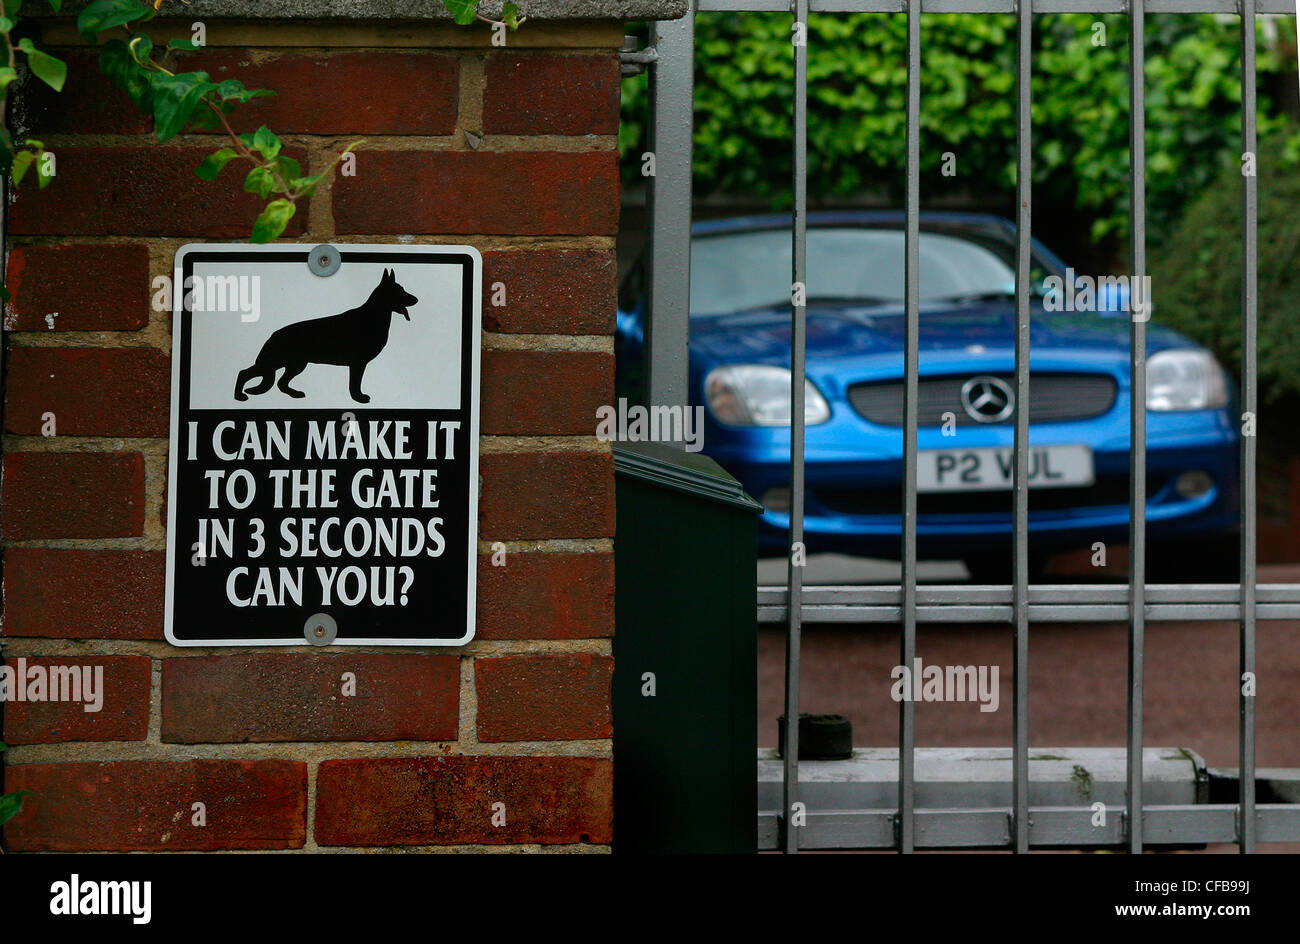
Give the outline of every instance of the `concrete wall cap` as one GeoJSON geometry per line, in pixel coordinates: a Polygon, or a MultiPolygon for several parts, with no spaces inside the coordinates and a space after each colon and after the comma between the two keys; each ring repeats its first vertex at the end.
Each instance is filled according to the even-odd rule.
{"type": "MultiPolygon", "coordinates": [[[[186,4],[167,4],[161,16],[191,19],[331,20],[335,19],[405,21],[445,20],[450,18],[440,0],[191,0],[186,4]]],[[[663,20],[679,18],[686,14],[688,0],[515,0],[522,15],[538,20],[663,20]]],[[[500,16],[501,0],[483,0],[481,11],[486,17],[500,16]]],[[[91,0],[72,0],[63,6],[64,14],[77,14],[91,0]]]]}

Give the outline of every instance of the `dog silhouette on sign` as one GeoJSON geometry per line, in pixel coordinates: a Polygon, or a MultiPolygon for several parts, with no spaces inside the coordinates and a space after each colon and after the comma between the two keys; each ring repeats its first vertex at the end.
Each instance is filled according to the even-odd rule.
{"type": "Polygon", "coordinates": [[[310,363],[345,366],[349,367],[349,394],[358,403],[367,403],[371,398],[361,391],[362,378],[368,365],[388,344],[392,313],[400,313],[410,322],[409,307],[419,301],[397,283],[393,270],[386,268],[379,284],[364,304],[340,314],[297,322],[277,329],[265,341],[253,365],[239,372],[233,397],[239,401],[267,392],[275,382],[276,373],[283,368],[277,387],[285,394],[299,399],[307,395],[289,385],[310,363]],[[245,385],[256,376],[261,378],[245,391],[245,385]]]}

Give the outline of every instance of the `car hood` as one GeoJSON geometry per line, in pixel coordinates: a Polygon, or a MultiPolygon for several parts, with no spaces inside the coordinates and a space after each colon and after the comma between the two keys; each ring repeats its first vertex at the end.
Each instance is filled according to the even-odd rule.
{"type": "MultiPolygon", "coordinates": [[[[902,306],[865,306],[810,304],[807,313],[807,355],[810,366],[903,354],[905,342],[905,320],[902,306]]],[[[694,316],[691,321],[691,352],[711,364],[732,363],[790,363],[791,315],[788,306],[721,315],[694,316]]],[[[921,305],[919,317],[919,347],[921,354],[973,351],[995,354],[1014,351],[1015,311],[1011,301],[956,305],[921,305]]],[[[1128,363],[1130,322],[1126,313],[1109,314],[1045,311],[1037,298],[1031,305],[1031,350],[1035,353],[1074,353],[1089,361],[1128,363]]],[[[1174,347],[1197,347],[1178,333],[1152,322],[1147,325],[1148,354],[1174,347]]]]}

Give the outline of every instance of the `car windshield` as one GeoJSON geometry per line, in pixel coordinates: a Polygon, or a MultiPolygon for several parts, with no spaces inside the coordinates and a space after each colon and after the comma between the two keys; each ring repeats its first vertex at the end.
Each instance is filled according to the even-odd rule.
{"type": "MultiPolygon", "coordinates": [[[[691,256],[691,310],[694,315],[725,314],[790,303],[791,241],[789,230],[776,228],[693,237],[691,256]]],[[[810,227],[807,236],[808,275],[806,293],[807,301],[843,301],[893,306],[904,301],[905,236],[900,228],[810,227]]],[[[984,232],[970,236],[926,230],[919,235],[920,301],[970,300],[1015,295],[1014,246],[1006,236],[984,232]]],[[[1036,257],[1031,271],[1032,291],[1040,296],[1048,268],[1036,257]]]]}

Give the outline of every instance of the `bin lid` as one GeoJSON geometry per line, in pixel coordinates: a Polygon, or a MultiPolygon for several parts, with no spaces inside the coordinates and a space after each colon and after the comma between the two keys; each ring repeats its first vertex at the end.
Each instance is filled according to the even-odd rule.
{"type": "Polygon", "coordinates": [[[624,442],[613,445],[613,456],[616,475],[624,475],[717,503],[744,509],[756,514],[763,512],[763,507],[745,492],[740,483],[709,457],[657,442],[624,442]]]}

